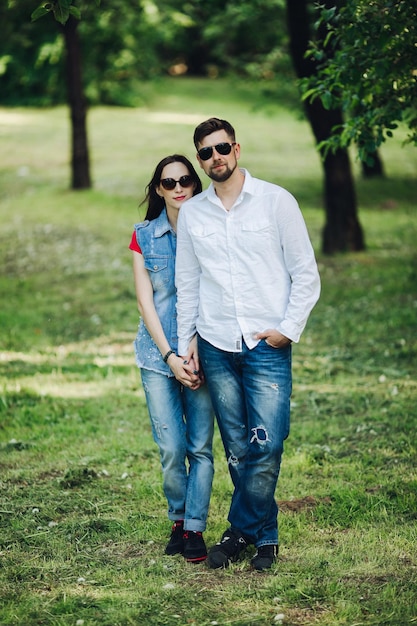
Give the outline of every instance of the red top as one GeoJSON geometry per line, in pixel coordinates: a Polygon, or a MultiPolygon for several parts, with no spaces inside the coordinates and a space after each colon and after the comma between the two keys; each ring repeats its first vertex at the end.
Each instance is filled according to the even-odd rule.
{"type": "Polygon", "coordinates": [[[132,238],[129,247],[131,250],[139,253],[142,254],[142,252],[140,247],[137,242],[136,236],[136,232],[134,231],[132,235],[132,238]]]}

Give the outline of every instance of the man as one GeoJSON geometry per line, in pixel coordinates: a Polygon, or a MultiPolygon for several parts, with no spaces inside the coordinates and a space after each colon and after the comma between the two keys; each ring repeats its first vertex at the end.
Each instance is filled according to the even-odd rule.
{"type": "Polygon", "coordinates": [[[211,568],[226,567],[241,557],[247,545],[253,544],[257,550],[251,561],[252,568],[260,571],[270,568],[276,559],[278,548],[278,508],[274,496],[279,473],[284,441],[289,434],[291,381],[291,343],[298,341],[320,292],[320,281],[314,254],[302,215],[295,199],[283,188],[252,177],[248,171],[239,168],[240,147],[230,122],[212,117],[195,128],[194,141],[200,166],[212,181],[208,189],[183,204],[179,215],[177,237],[176,281],[178,293],[178,353],[188,360],[194,356],[191,340],[197,332],[199,361],[206,378],[219,427],[234,488],[228,518],[230,525],[218,543],[209,550],[208,563],[211,568]]]}

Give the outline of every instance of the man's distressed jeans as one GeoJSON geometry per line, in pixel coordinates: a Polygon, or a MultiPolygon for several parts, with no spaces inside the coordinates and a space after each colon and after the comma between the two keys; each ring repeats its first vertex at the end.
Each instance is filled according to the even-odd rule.
{"type": "Polygon", "coordinates": [[[278,509],[275,499],[275,491],[279,474],[284,441],[289,436],[290,414],[290,399],[292,387],[291,362],[291,345],[282,349],[272,348],[263,339],[250,351],[244,342],[242,352],[231,353],[220,350],[199,337],[198,341],[199,357],[208,385],[219,427],[234,488],[228,519],[233,530],[241,532],[248,541],[257,547],[269,544],[278,544],[278,509]]]}

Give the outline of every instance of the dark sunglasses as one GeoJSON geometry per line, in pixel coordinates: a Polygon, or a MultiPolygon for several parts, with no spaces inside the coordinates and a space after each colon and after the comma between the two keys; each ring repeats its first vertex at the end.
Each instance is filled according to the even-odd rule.
{"type": "Polygon", "coordinates": [[[204,161],[208,160],[212,157],[213,153],[213,147],[219,155],[229,155],[232,149],[232,146],[236,145],[236,142],[231,143],[223,142],[214,146],[210,146],[201,148],[198,152],[199,157],[204,161]]]}
{"type": "Polygon", "coordinates": [[[165,178],[160,180],[160,183],[165,190],[173,190],[176,186],[177,183],[179,183],[181,187],[188,188],[194,184],[193,178],[189,175],[182,175],[178,181],[172,178],[165,178]]]}

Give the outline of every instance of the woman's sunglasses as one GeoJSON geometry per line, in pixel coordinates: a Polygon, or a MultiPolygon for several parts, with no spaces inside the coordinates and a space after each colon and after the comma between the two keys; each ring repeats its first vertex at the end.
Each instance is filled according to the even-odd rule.
{"type": "Polygon", "coordinates": [[[173,190],[178,182],[181,187],[187,188],[190,187],[194,184],[193,178],[189,175],[181,176],[179,180],[176,180],[172,178],[165,178],[160,180],[160,183],[165,190],[173,190]]]}
{"type": "Polygon", "coordinates": [[[213,147],[219,155],[229,155],[232,149],[232,146],[236,145],[236,142],[231,143],[223,142],[214,146],[210,146],[201,148],[198,152],[199,157],[204,161],[208,160],[212,157],[213,153],[213,147]]]}

